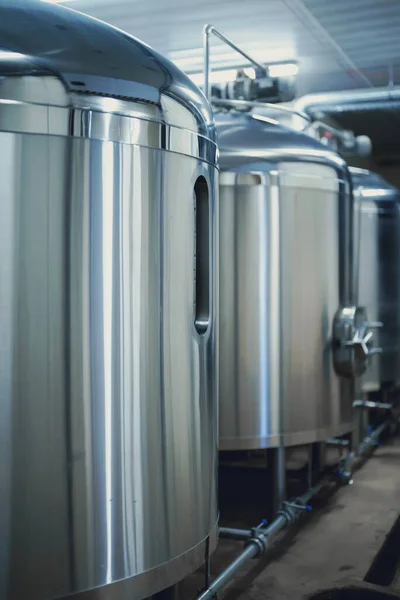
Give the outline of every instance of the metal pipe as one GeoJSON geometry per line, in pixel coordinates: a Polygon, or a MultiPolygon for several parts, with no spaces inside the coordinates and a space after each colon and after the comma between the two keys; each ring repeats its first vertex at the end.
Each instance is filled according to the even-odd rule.
{"type": "Polygon", "coordinates": [[[390,421],[386,421],[378,427],[370,434],[364,438],[358,446],[356,456],[354,453],[350,453],[347,458],[343,462],[343,468],[338,473],[339,479],[347,483],[352,483],[352,476],[363,464],[373,450],[378,446],[380,437],[385,430],[390,425],[390,421]]]}
{"type": "Polygon", "coordinates": [[[220,589],[221,589],[229,582],[244,563],[248,560],[257,556],[259,550],[257,546],[253,544],[249,544],[241,554],[212,582],[210,586],[197,595],[195,600],[212,600],[220,589]]]}
{"type": "Polygon", "coordinates": [[[224,587],[235,575],[245,562],[251,558],[255,558],[262,555],[270,545],[271,539],[290,525],[295,523],[301,517],[303,513],[309,510],[308,503],[325,485],[327,481],[322,481],[308,491],[293,502],[284,502],[281,509],[274,520],[269,526],[256,529],[250,532],[251,535],[244,550],[225,570],[221,572],[211,584],[204,590],[196,596],[195,600],[213,600],[218,591],[224,587]]]}
{"type": "Polygon", "coordinates": [[[210,25],[206,25],[203,29],[203,41],[204,63],[204,94],[209,101],[210,97],[209,83],[210,81],[210,39],[209,31],[210,25]]]}
{"type": "Polygon", "coordinates": [[[246,59],[258,69],[261,70],[264,75],[268,75],[268,68],[254,59],[225,36],[212,25],[208,24],[203,27],[203,39],[204,61],[204,93],[207,99],[210,99],[210,37],[212,33],[214,35],[246,59]]]}
{"type": "Polygon", "coordinates": [[[375,429],[370,435],[366,436],[359,446],[357,452],[358,456],[363,457],[367,456],[379,443],[379,439],[382,434],[389,425],[389,421],[386,421],[375,429]]]}
{"type": "Polygon", "coordinates": [[[373,104],[387,101],[394,102],[400,99],[400,86],[396,86],[392,89],[384,88],[376,88],[349,90],[341,92],[335,92],[321,93],[306,95],[298,99],[295,103],[295,108],[300,111],[311,112],[316,109],[322,111],[326,105],[333,106],[354,105],[354,109],[357,110],[357,104],[362,103],[369,103],[373,104]]]}
{"type": "Polygon", "coordinates": [[[218,531],[219,537],[237,539],[246,540],[250,538],[254,533],[259,530],[263,530],[267,527],[268,523],[266,519],[263,519],[261,523],[257,527],[250,530],[233,528],[228,528],[220,527],[218,531]]]}
{"type": "MultiPolygon", "coordinates": [[[[272,538],[289,526],[297,522],[304,512],[310,510],[308,503],[325,487],[329,480],[323,479],[316,486],[309,488],[307,492],[292,502],[283,502],[282,507],[270,525],[266,527],[259,527],[253,530],[245,530],[225,528],[220,528],[220,533],[233,533],[241,539],[247,539],[247,544],[242,553],[223,571],[217,577],[209,586],[196,596],[194,600],[213,600],[220,589],[230,582],[237,572],[247,560],[263,555],[270,545],[272,538]]],[[[358,450],[360,457],[366,457],[372,449],[376,446],[380,436],[389,425],[388,421],[378,427],[368,436],[361,443],[358,450]]],[[[351,482],[351,473],[344,469],[343,474],[348,473],[351,482]]],[[[352,467],[352,472],[356,469],[356,464],[352,467]]]]}
{"type": "Polygon", "coordinates": [[[291,115],[300,117],[308,122],[312,121],[311,117],[305,113],[301,111],[277,104],[270,103],[264,102],[241,100],[236,100],[222,99],[212,98],[211,102],[213,106],[229,108],[229,107],[236,108],[255,108],[272,109],[272,110],[284,112],[291,115]]]}
{"type": "Polygon", "coordinates": [[[228,538],[240,540],[245,540],[249,539],[252,535],[253,531],[251,530],[233,528],[225,527],[220,527],[218,530],[219,537],[224,538],[228,538]]]}

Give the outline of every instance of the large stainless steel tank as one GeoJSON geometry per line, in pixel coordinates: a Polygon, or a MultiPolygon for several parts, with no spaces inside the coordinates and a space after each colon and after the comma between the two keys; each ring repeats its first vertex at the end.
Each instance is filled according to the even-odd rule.
{"type": "MultiPolygon", "coordinates": [[[[335,373],[332,348],[332,325],[335,318],[358,319],[354,306],[352,239],[352,202],[349,173],[342,159],[308,136],[285,128],[267,118],[226,111],[216,116],[218,139],[221,153],[220,208],[220,450],[251,449],[308,444],[352,431],[353,380],[339,377],[335,373]]],[[[356,359],[363,361],[358,352],[356,359]]]]}
{"type": "Polygon", "coordinates": [[[359,302],[367,307],[368,315],[371,320],[382,323],[382,328],[377,330],[377,343],[382,349],[382,353],[374,358],[362,378],[361,384],[364,392],[378,392],[381,388],[400,384],[400,210],[400,192],[377,174],[364,169],[350,168],[357,211],[355,226],[359,231],[354,236],[359,239],[358,253],[360,262],[358,285],[359,302]]]}
{"type": "Polygon", "coordinates": [[[149,596],[179,580],[200,565],[215,545],[216,503],[216,454],[215,273],[213,266],[215,246],[216,148],[210,108],[201,93],[177,68],[137,40],[102,23],[45,2],[0,1],[0,395],[0,539],[0,597],[4,600],[48,600],[82,593],[85,599],[131,600],[149,596]]]}

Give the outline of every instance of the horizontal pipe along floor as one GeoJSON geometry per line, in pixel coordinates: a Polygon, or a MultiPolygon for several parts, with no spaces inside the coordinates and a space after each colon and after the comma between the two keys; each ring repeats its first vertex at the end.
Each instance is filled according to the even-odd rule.
{"type": "MultiPolygon", "coordinates": [[[[246,563],[227,587],[218,596],[226,600],[268,600],[310,599],[315,597],[319,600],[356,600],[367,597],[358,591],[342,591],[340,595],[330,593],[317,596],[320,592],[354,586],[370,590],[368,597],[373,600],[384,600],[383,592],[397,593],[400,599],[400,575],[395,570],[400,553],[400,522],[396,525],[400,509],[400,438],[394,438],[380,447],[354,476],[353,484],[339,489],[331,496],[323,501],[300,525],[296,525],[277,541],[264,557],[246,563]]],[[[243,542],[229,539],[221,539],[211,561],[211,580],[239,554],[243,547],[243,542]]],[[[175,594],[180,600],[188,600],[204,587],[204,572],[199,571],[180,584],[175,594]]]]}

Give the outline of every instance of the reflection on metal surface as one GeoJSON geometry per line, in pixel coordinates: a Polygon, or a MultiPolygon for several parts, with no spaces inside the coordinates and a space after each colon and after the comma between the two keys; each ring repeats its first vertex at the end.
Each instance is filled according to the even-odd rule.
{"type": "Polygon", "coordinates": [[[217,115],[217,128],[221,151],[220,202],[220,364],[220,448],[228,450],[309,444],[351,431],[352,381],[341,380],[334,372],[331,345],[332,322],[338,307],[353,297],[352,252],[352,205],[349,193],[349,177],[343,162],[310,138],[271,124],[253,120],[251,115],[227,114],[217,115]]]}
{"type": "Polygon", "coordinates": [[[0,597],[5,600],[47,600],[76,597],[89,600],[140,600],[170,586],[201,565],[215,546],[217,429],[216,300],[216,149],[210,109],[201,93],[173,65],[133,38],[88,18],[42,2],[15,0],[0,3],[0,29],[3,51],[30,54],[10,64],[10,57],[0,56],[0,163],[1,189],[0,248],[0,424],[0,597]],[[203,253],[202,301],[207,322],[200,335],[195,326],[195,183],[202,180],[207,191],[208,253],[203,253]]]}

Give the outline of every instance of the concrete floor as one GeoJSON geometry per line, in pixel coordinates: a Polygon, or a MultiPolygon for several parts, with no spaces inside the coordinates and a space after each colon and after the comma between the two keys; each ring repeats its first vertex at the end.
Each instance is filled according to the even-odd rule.
{"type": "MultiPolygon", "coordinates": [[[[275,544],[266,557],[248,562],[240,571],[235,578],[219,596],[225,600],[291,600],[311,598],[320,591],[351,584],[364,585],[363,580],[387,536],[397,519],[400,508],[400,440],[396,439],[377,449],[375,453],[355,475],[353,484],[339,490],[315,510],[301,527],[294,528],[275,544]]],[[[243,548],[241,541],[220,540],[211,563],[212,578],[226,566],[243,548]]],[[[204,575],[200,570],[179,585],[179,596],[180,600],[191,600],[204,585],[204,575]]],[[[400,592],[400,576],[398,576],[387,590],[400,592]]]]}

